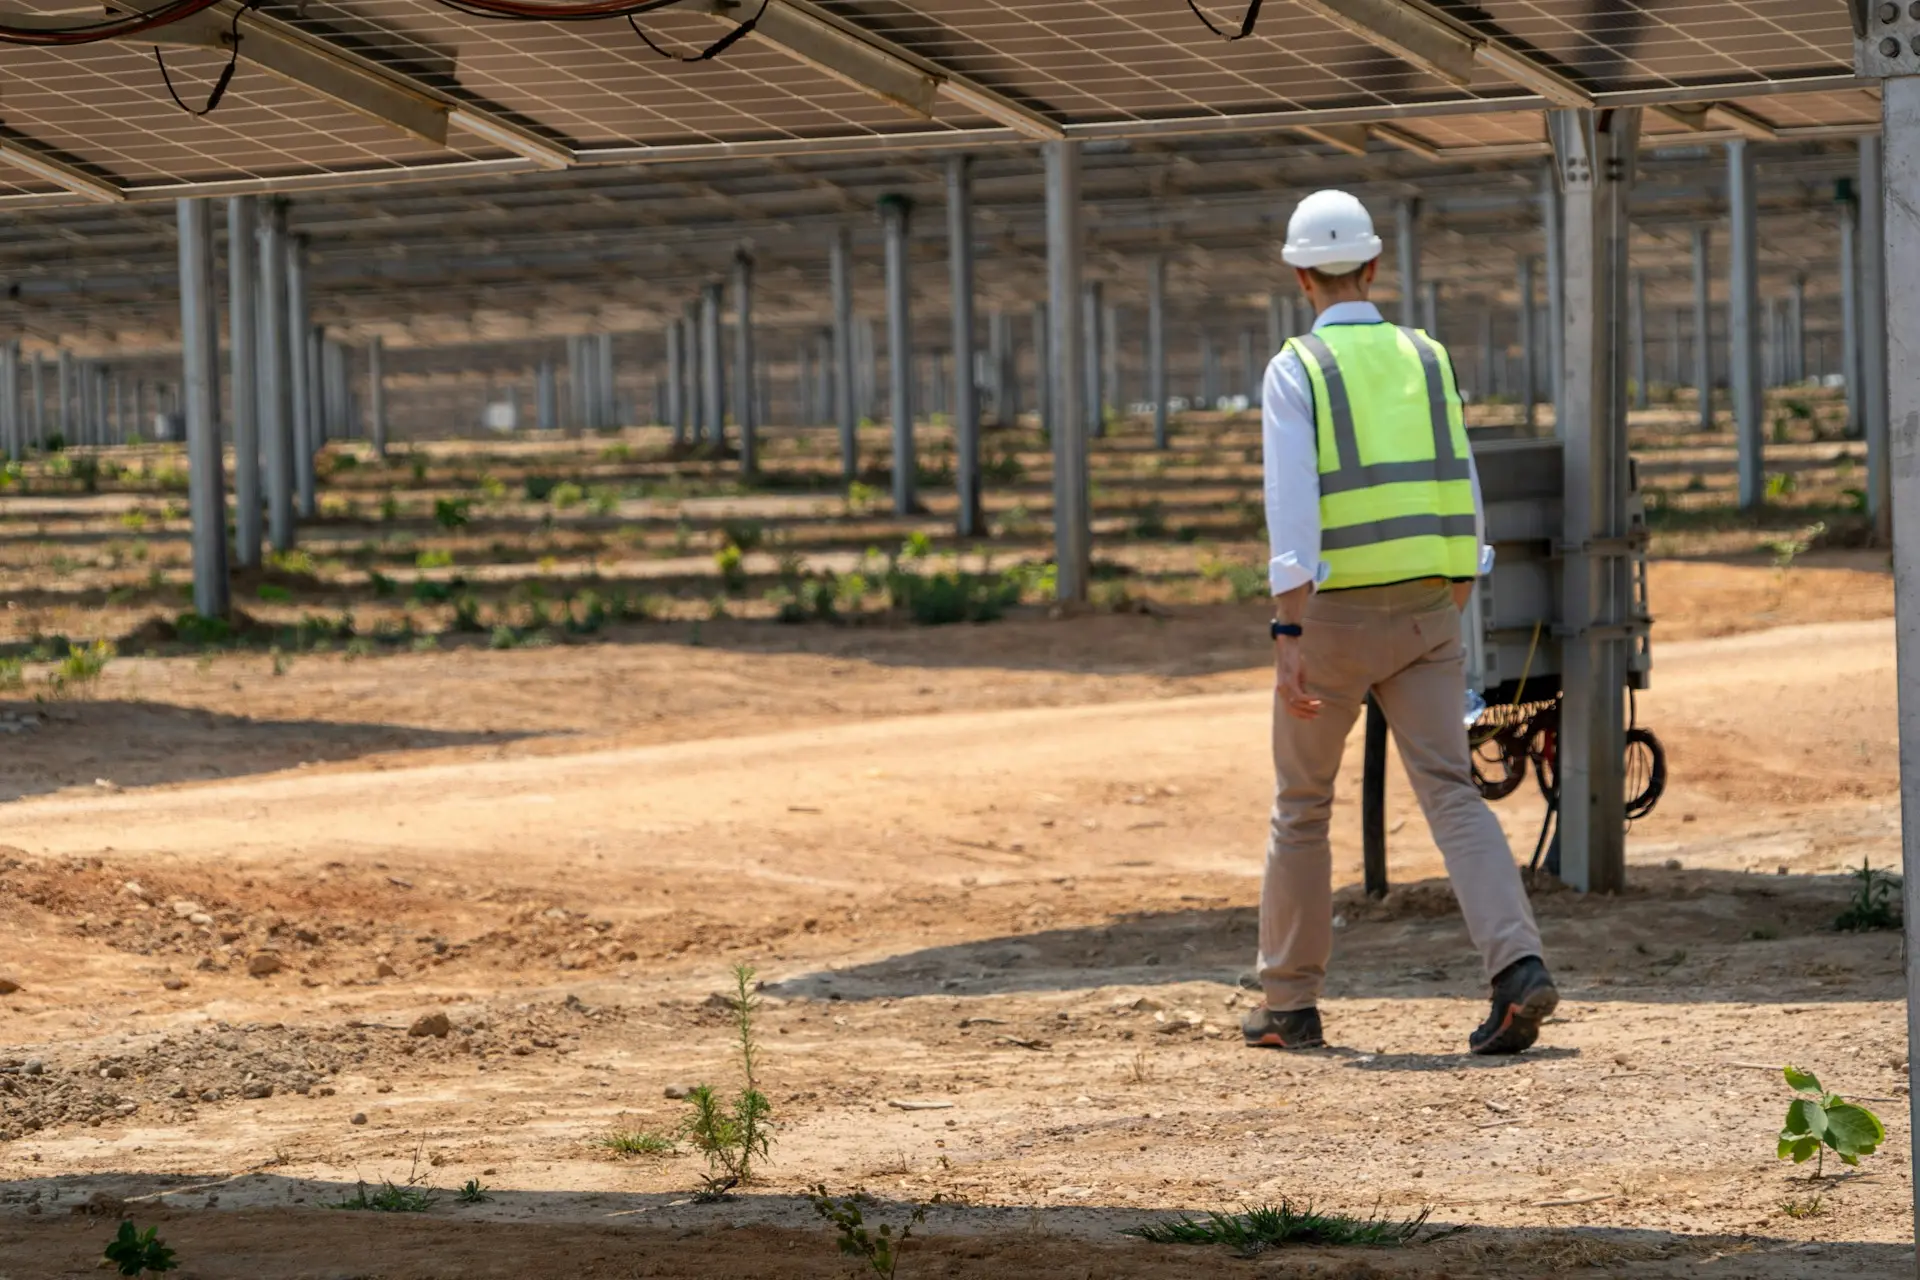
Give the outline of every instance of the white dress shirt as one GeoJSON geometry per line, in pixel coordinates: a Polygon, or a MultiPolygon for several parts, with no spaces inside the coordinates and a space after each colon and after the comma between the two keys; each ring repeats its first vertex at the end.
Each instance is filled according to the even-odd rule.
{"type": "MultiPolygon", "coordinates": [[[[1317,586],[1326,580],[1331,569],[1321,558],[1319,467],[1315,421],[1308,375],[1297,355],[1285,348],[1270,361],[1263,384],[1263,448],[1265,503],[1270,545],[1269,575],[1272,594],[1280,595],[1309,583],[1317,586]]],[[[1315,331],[1329,325],[1386,323],[1376,305],[1362,301],[1336,303],[1320,314],[1312,326],[1315,331]]],[[[1484,512],[1477,472],[1469,455],[1469,477],[1474,499],[1476,537],[1482,546],[1479,573],[1491,572],[1492,550],[1485,545],[1484,512]]]]}

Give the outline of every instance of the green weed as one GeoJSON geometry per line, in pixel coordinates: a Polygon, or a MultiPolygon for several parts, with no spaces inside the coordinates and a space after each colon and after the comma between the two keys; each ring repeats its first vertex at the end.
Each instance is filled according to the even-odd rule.
{"type": "Polygon", "coordinates": [[[358,1183],[356,1194],[331,1206],[341,1210],[390,1212],[395,1213],[425,1213],[431,1208],[438,1198],[435,1194],[411,1181],[405,1185],[397,1185],[389,1180],[370,1193],[364,1181],[358,1183]]]}
{"type": "Polygon", "coordinates": [[[731,518],[720,521],[719,530],[723,547],[734,547],[744,554],[753,552],[765,542],[765,530],[763,522],[757,519],[731,518]]]}
{"type": "Polygon", "coordinates": [[[741,1063],[743,1086],[730,1102],[724,1104],[711,1087],[703,1083],[692,1090],[687,1099],[693,1113],[684,1121],[684,1135],[707,1160],[709,1169],[702,1195],[710,1200],[751,1181],[753,1160],[768,1158],[771,1135],[771,1106],[757,1086],[758,1047],[754,1033],[754,1018],[760,1006],[754,992],[754,970],[746,964],[736,964],[732,970],[735,989],[732,1001],[736,1044],[741,1063]]]}
{"type": "Polygon", "coordinates": [[[650,1131],[624,1131],[613,1133],[602,1139],[601,1144],[604,1148],[622,1156],[635,1156],[658,1157],[670,1155],[676,1152],[677,1148],[672,1138],[650,1131]]]}
{"type": "Polygon", "coordinates": [[[197,646],[220,645],[231,642],[234,634],[230,623],[226,618],[204,616],[191,611],[178,614],[174,623],[175,636],[182,642],[197,646]]]}
{"type": "Polygon", "coordinates": [[[367,576],[369,585],[376,596],[381,598],[390,597],[396,594],[398,584],[395,579],[375,569],[368,569],[367,576]]]}
{"type": "Polygon", "coordinates": [[[1270,580],[1265,567],[1224,561],[1209,557],[1201,562],[1200,566],[1203,580],[1210,582],[1224,581],[1228,587],[1231,599],[1237,603],[1266,598],[1270,592],[1270,580]]]}
{"type": "Polygon", "coordinates": [[[60,660],[48,678],[50,695],[57,697],[67,696],[89,690],[96,684],[116,652],[114,646],[103,638],[88,645],[69,645],[67,655],[60,660]]]}
{"type": "Polygon", "coordinates": [[[560,482],[557,477],[537,474],[523,477],[523,490],[528,500],[535,502],[544,502],[548,499],[560,482]]]}
{"type": "Polygon", "coordinates": [[[1789,537],[1763,542],[1762,547],[1774,556],[1774,567],[1781,570],[1790,569],[1798,557],[1814,547],[1828,530],[1825,522],[1815,522],[1789,537]]]}
{"type": "Polygon", "coordinates": [[[469,1179],[460,1189],[457,1194],[458,1202],[465,1204],[477,1204],[489,1201],[492,1197],[487,1194],[487,1188],[477,1179],[469,1179]]]}
{"type": "Polygon", "coordinates": [[[454,553],[449,549],[424,549],[415,556],[416,569],[431,570],[450,567],[455,563],[454,553]]]}
{"type": "Polygon", "coordinates": [[[738,595],[746,587],[747,577],[743,564],[744,557],[742,548],[729,542],[717,551],[714,558],[725,592],[738,595]]]}
{"type": "Polygon", "coordinates": [[[470,523],[471,500],[464,498],[438,498],[434,504],[434,521],[441,528],[450,532],[464,527],[470,523]]]}
{"type": "Polygon", "coordinates": [[[1848,873],[1855,882],[1852,896],[1846,908],[1833,923],[1836,931],[1856,932],[1898,929],[1903,923],[1903,912],[1900,897],[1902,886],[1901,877],[1882,869],[1872,868],[1869,861],[1863,859],[1863,866],[1848,873]]]}
{"type": "Polygon", "coordinates": [[[293,599],[293,593],[286,587],[271,583],[260,583],[255,590],[256,597],[263,602],[272,603],[287,603],[293,599]]]}
{"type": "Polygon", "coordinates": [[[581,486],[572,482],[563,482],[553,486],[548,497],[553,507],[559,510],[567,510],[579,505],[584,501],[585,493],[581,486]]]}
{"type": "Polygon", "coordinates": [[[1188,1216],[1131,1229],[1125,1233],[1156,1244],[1227,1245],[1244,1257],[1253,1257],[1267,1250],[1293,1244],[1327,1247],[1367,1246],[1386,1247],[1408,1244],[1426,1224],[1431,1211],[1424,1209],[1413,1218],[1403,1220],[1374,1215],[1363,1218],[1351,1215],[1316,1211],[1310,1203],[1298,1207],[1284,1199],[1278,1206],[1260,1206],[1232,1214],[1213,1212],[1200,1219],[1188,1216]]]}

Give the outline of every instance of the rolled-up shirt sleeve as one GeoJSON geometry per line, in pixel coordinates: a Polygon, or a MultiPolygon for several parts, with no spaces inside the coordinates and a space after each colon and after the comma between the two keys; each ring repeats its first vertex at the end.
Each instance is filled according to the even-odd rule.
{"type": "Polygon", "coordinates": [[[1305,371],[1294,352],[1283,349],[1269,364],[1263,384],[1263,455],[1265,507],[1270,549],[1269,575],[1272,594],[1278,595],[1325,579],[1321,556],[1318,458],[1310,392],[1305,371]]]}
{"type": "Polygon", "coordinates": [[[1494,549],[1488,541],[1484,500],[1476,465],[1469,448],[1468,465],[1474,508],[1476,544],[1479,548],[1477,571],[1479,576],[1491,575],[1495,561],[1494,549]]]}

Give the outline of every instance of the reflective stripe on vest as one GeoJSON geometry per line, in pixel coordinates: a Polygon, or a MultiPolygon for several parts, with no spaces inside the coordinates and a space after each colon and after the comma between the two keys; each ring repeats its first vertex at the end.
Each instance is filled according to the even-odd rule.
{"type": "Polygon", "coordinates": [[[1479,556],[1470,469],[1459,400],[1439,345],[1422,332],[1379,325],[1331,326],[1291,340],[1308,372],[1314,395],[1323,555],[1330,573],[1321,589],[1333,590],[1433,576],[1470,579],[1477,571],[1479,556]],[[1365,369],[1361,382],[1349,389],[1349,370],[1365,369]],[[1355,405],[1368,431],[1364,450],[1355,405]],[[1348,372],[1342,369],[1339,350],[1347,352],[1348,372]],[[1405,362],[1418,360],[1418,374],[1405,362]]]}

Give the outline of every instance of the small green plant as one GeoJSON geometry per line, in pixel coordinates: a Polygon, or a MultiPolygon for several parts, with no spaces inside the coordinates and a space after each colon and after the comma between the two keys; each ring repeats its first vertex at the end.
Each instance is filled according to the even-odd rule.
{"type": "Polygon", "coordinates": [[[618,489],[608,486],[596,486],[588,491],[588,502],[594,514],[603,518],[613,515],[617,509],[620,501],[620,493],[618,489]]]}
{"type": "Polygon", "coordinates": [[[676,1153],[676,1145],[670,1137],[651,1131],[621,1131],[609,1135],[600,1142],[604,1148],[622,1156],[662,1157],[676,1153]]]}
{"type": "Polygon", "coordinates": [[[1132,531],[1133,537],[1141,539],[1157,539],[1166,538],[1168,531],[1164,508],[1161,502],[1156,499],[1137,509],[1132,531]]]}
{"type": "Polygon", "coordinates": [[[260,601],[268,603],[289,603],[293,598],[293,592],[286,587],[272,583],[261,583],[256,589],[255,595],[260,601]]]}
{"type": "Polygon", "coordinates": [[[1769,473],[1765,483],[1765,495],[1768,501],[1777,501],[1794,493],[1797,488],[1797,480],[1791,472],[1769,473]]]}
{"type": "Polygon", "coordinates": [[[550,490],[549,501],[556,510],[567,510],[580,505],[585,500],[585,492],[579,484],[570,481],[557,484],[550,490]]]}
{"type": "Polygon", "coordinates": [[[931,537],[923,531],[913,531],[902,543],[899,554],[899,559],[910,561],[927,559],[933,553],[933,545],[931,537]]]}
{"type": "Polygon", "coordinates": [[[415,485],[423,484],[427,478],[428,470],[428,460],[424,457],[416,454],[409,456],[409,464],[412,480],[415,485]]]}
{"type": "Polygon", "coordinates": [[[729,542],[715,553],[715,563],[725,591],[731,594],[739,594],[746,586],[747,577],[743,564],[744,557],[742,548],[729,542]]]}
{"type": "Polygon", "coordinates": [[[1781,1202],[1780,1208],[1790,1219],[1808,1219],[1823,1216],[1826,1211],[1822,1195],[1817,1194],[1807,1198],[1790,1198],[1781,1202]]]}
{"type": "Polygon", "coordinates": [[[102,638],[86,646],[74,644],[69,646],[66,656],[60,660],[49,677],[50,692],[57,697],[89,689],[96,684],[116,652],[114,646],[102,638]]]}
{"type": "Polygon", "coordinates": [[[985,461],[982,466],[982,477],[986,483],[1005,486],[1018,483],[1025,478],[1025,468],[1016,453],[1007,448],[985,461]]]}
{"type": "Polygon", "coordinates": [[[723,547],[734,547],[744,554],[753,552],[765,542],[765,531],[763,522],[756,519],[722,519],[719,529],[723,547]]]}
{"type": "Polygon", "coordinates": [[[21,657],[0,658],[0,691],[15,692],[23,690],[25,686],[25,661],[21,657]]]}
{"type": "Polygon", "coordinates": [[[1848,872],[1854,883],[1853,893],[1846,908],[1834,922],[1835,931],[1856,932],[1897,929],[1904,923],[1900,898],[1902,878],[1885,870],[1871,867],[1870,861],[1863,859],[1862,867],[1848,872]]]}
{"type": "Polygon", "coordinates": [[[1798,557],[1814,547],[1827,532],[1827,527],[1824,522],[1815,522],[1790,537],[1769,541],[1762,544],[1763,548],[1773,555],[1775,568],[1783,571],[1791,568],[1798,557]]]}
{"type": "Polygon", "coordinates": [[[177,616],[174,625],[176,637],[184,643],[203,646],[225,644],[233,639],[233,628],[226,618],[204,616],[189,610],[177,616]]]}
{"type": "Polygon", "coordinates": [[[1872,1111],[1824,1090],[1816,1076],[1789,1065],[1783,1071],[1785,1082],[1798,1095],[1790,1102],[1785,1123],[1778,1138],[1777,1157],[1799,1164],[1817,1157],[1815,1179],[1823,1176],[1824,1152],[1831,1148],[1843,1163],[1855,1167],[1862,1156],[1872,1155],[1886,1136],[1883,1124],[1872,1111]]]}
{"type": "Polygon", "coordinates": [[[528,500],[535,502],[545,502],[560,482],[556,476],[533,474],[523,478],[523,490],[528,500]]]}
{"type": "Polygon", "coordinates": [[[836,1229],[838,1249],[843,1255],[862,1260],[877,1280],[894,1280],[900,1260],[902,1248],[913,1233],[914,1228],[924,1222],[927,1210],[925,1205],[914,1205],[909,1222],[896,1234],[890,1224],[883,1223],[870,1232],[864,1221],[862,1202],[873,1203],[862,1191],[838,1200],[828,1194],[823,1184],[816,1184],[810,1196],[814,1211],[836,1229]]]}
{"type": "Polygon", "coordinates": [[[104,1261],[116,1267],[123,1277],[138,1277],[144,1274],[157,1274],[176,1269],[178,1265],[174,1251],[159,1238],[156,1227],[149,1226],[144,1232],[138,1231],[132,1221],[123,1220],[114,1239],[105,1248],[104,1261]]]}
{"type": "Polygon", "coordinates": [[[411,1180],[405,1185],[397,1185],[389,1180],[370,1193],[364,1181],[357,1183],[357,1193],[331,1206],[342,1210],[405,1213],[422,1213],[428,1211],[437,1200],[437,1195],[411,1180]]]}
{"type": "Polygon", "coordinates": [[[309,553],[300,549],[270,552],[266,558],[267,568],[288,576],[301,577],[313,577],[316,570],[315,562],[309,553]]]}
{"type": "Polygon", "coordinates": [[[380,504],[379,513],[380,520],[385,523],[392,523],[398,520],[400,513],[399,499],[394,491],[388,490],[383,496],[380,504]]]}
{"type": "Polygon", "coordinates": [[[470,523],[471,500],[464,498],[438,498],[434,504],[434,521],[441,528],[450,532],[464,527],[470,523]]]}
{"type": "Polygon", "coordinates": [[[391,597],[397,592],[397,583],[395,579],[375,569],[368,569],[367,576],[369,585],[377,597],[391,597]]]}
{"type": "Polygon", "coordinates": [[[454,601],[453,629],[457,631],[467,633],[479,633],[486,630],[480,620],[480,603],[472,594],[463,594],[454,601]]]}
{"type": "Polygon", "coordinates": [[[1431,1211],[1424,1209],[1412,1219],[1394,1219],[1376,1214],[1365,1217],[1316,1211],[1311,1204],[1297,1206],[1284,1199],[1278,1206],[1261,1206],[1230,1214],[1212,1211],[1203,1218],[1188,1216],[1129,1229],[1127,1233],[1154,1244],[1228,1245],[1244,1257],[1253,1257],[1267,1250],[1291,1244],[1331,1247],[1364,1246],[1387,1247],[1408,1244],[1424,1226],[1431,1211]]]}
{"type": "Polygon", "coordinates": [[[857,480],[849,483],[845,497],[846,513],[851,516],[865,516],[878,504],[880,497],[879,491],[873,486],[857,480]]]}
{"type": "Polygon", "coordinates": [[[710,1086],[702,1083],[691,1091],[687,1100],[692,1111],[684,1123],[684,1135],[707,1160],[709,1169],[702,1195],[712,1200],[751,1180],[753,1160],[767,1158],[771,1139],[771,1106],[757,1086],[758,1047],[754,1035],[754,1019],[760,1005],[754,993],[754,970],[746,964],[736,964],[732,971],[735,989],[732,1003],[736,1044],[741,1061],[743,1085],[730,1103],[724,1103],[710,1086]]]}
{"type": "Polygon", "coordinates": [[[415,560],[416,568],[424,570],[430,570],[450,567],[456,562],[452,550],[441,548],[423,550],[417,553],[415,560]]]}
{"type": "Polygon", "coordinates": [[[458,1201],[463,1204],[480,1204],[490,1200],[491,1196],[487,1194],[487,1188],[477,1179],[470,1179],[462,1185],[457,1194],[458,1201]]]}
{"type": "Polygon", "coordinates": [[[1227,584],[1231,599],[1237,603],[1266,598],[1270,592],[1269,576],[1264,566],[1236,563],[1209,558],[1201,562],[1202,579],[1210,582],[1223,581],[1227,584]]]}

